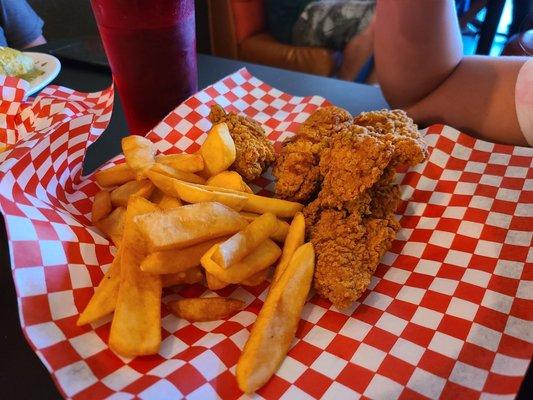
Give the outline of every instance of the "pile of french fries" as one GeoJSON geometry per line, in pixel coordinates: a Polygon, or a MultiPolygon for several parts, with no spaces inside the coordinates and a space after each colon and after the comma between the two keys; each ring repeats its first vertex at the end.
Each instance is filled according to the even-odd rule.
{"type": "MultiPolygon", "coordinates": [[[[303,206],[298,203],[255,195],[239,174],[228,170],[235,160],[235,146],[226,125],[224,123],[213,126],[199,152],[194,154],[158,155],[152,141],[139,136],[127,136],[121,142],[126,162],[97,172],[94,177],[103,190],[93,198],[92,221],[117,247],[115,258],[78,320],[78,325],[89,324],[113,312],[108,346],[120,355],[131,357],[158,353],[161,341],[161,300],[163,288],[183,284],[204,283],[210,290],[218,290],[232,284],[256,286],[268,279],[270,266],[276,265],[269,292],[238,362],[236,373],[238,385],[245,393],[253,392],[265,384],[280,366],[294,337],[302,310],[310,289],[314,267],[314,250],[310,243],[304,244],[305,221],[301,211],[303,206]]],[[[178,317],[193,321],[209,321],[227,318],[244,307],[244,302],[232,298],[207,297],[176,300],[165,304],[169,311],[178,317]]]]}

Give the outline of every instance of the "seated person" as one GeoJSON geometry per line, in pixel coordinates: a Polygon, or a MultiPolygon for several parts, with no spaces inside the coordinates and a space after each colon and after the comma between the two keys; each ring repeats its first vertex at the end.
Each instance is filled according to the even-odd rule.
{"type": "Polygon", "coordinates": [[[343,61],[336,75],[341,79],[354,80],[372,55],[373,43],[373,17],[376,0],[266,0],[266,8],[269,27],[271,32],[276,39],[282,42],[298,46],[315,46],[343,52],[343,61]]]}
{"type": "Polygon", "coordinates": [[[506,57],[464,56],[461,36],[453,0],[402,0],[379,0],[376,11],[375,44],[374,50],[378,79],[383,92],[391,107],[403,108],[417,122],[422,125],[444,123],[485,140],[525,146],[533,146],[533,59],[529,57],[506,57]]]}
{"type": "Polygon", "coordinates": [[[6,46],[18,49],[24,49],[46,43],[42,33],[42,29],[44,24],[42,20],[33,10],[25,0],[0,0],[0,46],[6,46]]]}

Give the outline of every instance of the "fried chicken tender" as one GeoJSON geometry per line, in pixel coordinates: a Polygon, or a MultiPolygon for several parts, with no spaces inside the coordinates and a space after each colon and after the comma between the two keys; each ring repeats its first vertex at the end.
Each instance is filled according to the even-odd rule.
{"type": "Polygon", "coordinates": [[[350,214],[345,210],[338,211],[329,209],[322,212],[319,220],[313,230],[312,239],[317,257],[314,280],[314,285],[318,293],[329,300],[338,308],[346,308],[362,295],[370,283],[371,278],[377,267],[379,261],[390,246],[396,235],[398,228],[398,223],[392,216],[383,219],[373,218],[363,218],[360,214],[354,213],[350,214]]]}
{"type": "Polygon", "coordinates": [[[352,122],[352,116],[344,109],[333,106],[317,109],[300,127],[296,136],[289,138],[284,142],[281,153],[276,161],[273,171],[276,181],[276,193],[277,197],[295,201],[308,201],[316,194],[321,182],[321,175],[319,169],[320,158],[324,150],[328,148],[331,137],[340,131],[349,127],[352,122]]]}
{"type": "Polygon", "coordinates": [[[266,138],[264,130],[259,123],[249,117],[238,115],[232,112],[226,113],[224,109],[218,105],[212,105],[209,117],[210,121],[214,124],[225,122],[234,141],[236,149],[236,159],[231,167],[248,181],[252,181],[259,177],[275,160],[275,155],[272,143],[266,138]]]}
{"type": "Polygon", "coordinates": [[[421,139],[418,129],[411,118],[402,110],[380,110],[382,111],[363,112],[354,118],[354,124],[365,127],[371,132],[379,136],[381,140],[387,141],[393,145],[395,150],[392,165],[405,165],[414,166],[424,161],[428,157],[427,147],[421,139]]]}
{"type": "Polygon", "coordinates": [[[352,119],[344,110],[329,106],[316,112],[301,127],[296,137],[288,139],[274,168],[274,174],[277,178],[276,189],[278,196],[302,201],[314,199],[305,209],[307,235],[315,247],[316,259],[314,285],[318,293],[339,308],[345,308],[360,297],[367,288],[381,258],[390,247],[400,226],[393,215],[400,200],[399,187],[394,184],[395,168],[399,164],[415,165],[427,158],[427,149],[413,121],[401,110],[363,113],[352,119]]]}

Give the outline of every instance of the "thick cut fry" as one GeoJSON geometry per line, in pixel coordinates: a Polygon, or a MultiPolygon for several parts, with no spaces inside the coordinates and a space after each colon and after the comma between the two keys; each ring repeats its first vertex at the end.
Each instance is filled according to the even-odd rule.
{"type": "Polygon", "coordinates": [[[254,250],[272,234],[277,230],[277,220],[274,214],[268,213],[261,216],[253,221],[241,231],[235,234],[225,241],[216,246],[212,256],[213,261],[222,267],[226,269],[240,261],[254,250]]]}
{"type": "Polygon", "coordinates": [[[302,310],[311,286],[314,268],[314,253],[312,244],[308,243],[297,249],[288,267],[280,279],[272,288],[253,326],[247,342],[237,364],[236,373],[237,382],[240,389],[246,393],[252,393],[264,385],[278,369],[284,359],[296,333],[302,310]]]}
{"type": "Polygon", "coordinates": [[[219,290],[229,285],[231,285],[230,284],[219,279],[213,275],[207,272],[204,274],[206,275],[206,279],[207,285],[209,289],[214,291],[219,290]]]}
{"type": "Polygon", "coordinates": [[[145,172],[145,175],[152,181],[155,186],[166,194],[172,197],[176,197],[190,203],[215,202],[215,201],[237,210],[241,209],[247,200],[243,193],[234,191],[231,193],[212,191],[203,189],[205,186],[179,180],[151,169],[145,172]]]}
{"type": "Polygon", "coordinates": [[[98,184],[103,187],[109,187],[121,185],[127,182],[135,179],[135,174],[131,169],[126,163],[122,163],[103,170],[100,170],[95,173],[95,179],[98,184]]]}
{"type": "Polygon", "coordinates": [[[177,208],[182,206],[183,205],[179,199],[177,198],[166,195],[164,195],[157,204],[163,210],[168,210],[177,208]]]}
{"type": "Polygon", "coordinates": [[[244,301],[230,298],[222,298],[191,298],[178,300],[169,302],[167,306],[172,313],[178,317],[185,319],[191,322],[195,322],[214,321],[224,319],[237,312],[243,309],[245,305],[244,301]]]}
{"type": "Polygon", "coordinates": [[[289,228],[285,241],[282,254],[275,271],[272,281],[273,283],[277,281],[287,267],[295,251],[304,243],[305,237],[305,219],[302,213],[298,213],[294,218],[289,228]]]}
{"type": "Polygon", "coordinates": [[[242,216],[249,222],[251,222],[261,216],[261,214],[251,213],[252,212],[241,211],[240,214],[242,216]]]}
{"type": "Polygon", "coordinates": [[[107,238],[111,239],[114,244],[118,247],[122,239],[124,227],[124,222],[126,209],[123,207],[119,207],[114,210],[105,218],[95,223],[95,225],[98,229],[104,233],[107,238]]]}
{"type": "Polygon", "coordinates": [[[121,142],[123,152],[126,158],[126,162],[134,172],[137,179],[143,179],[143,172],[151,167],[155,162],[156,149],[154,144],[148,139],[144,137],[136,135],[129,135],[131,136],[124,137],[121,142]]]}
{"type": "Polygon", "coordinates": [[[185,284],[192,284],[197,283],[202,281],[203,277],[203,273],[201,268],[197,267],[193,267],[185,271],[179,272],[178,273],[164,274],[160,275],[162,280],[162,285],[164,288],[171,287],[176,285],[185,284]]]}
{"type": "Polygon", "coordinates": [[[149,180],[145,179],[143,180],[135,181],[131,181],[126,183],[115,189],[111,193],[111,201],[113,205],[117,207],[119,206],[126,207],[131,196],[135,196],[147,198],[151,195],[154,189],[154,186],[149,180]]]}
{"type": "Polygon", "coordinates": [[[183,181],[200,184],[204,184],[205,180],[199,176],[194,174],[194,173],[178,170],[168,165],[160,163],[156,163],[149,169],[164,175],[166,175],[183,181]]]}
{"type": "Polygon", "coordinates": [[[177,170],[194,173],[204,170],[204,162],[202,156],[199,154],[191,154],[181,153],[179,154],[159,155],[155,157],[156,162],[168,165],[177,170]]]}
{"type": "Polygon", "coordinates": [[[283,218],[288,218],[292,217],[303,209],[303,204],[295,202],[251,194],[247,194],[248,201],[243,206],[242,210],[262,214],[269,212],[274,214],[278,217],[283,218]]]}
{"type": "Polygon", "coordinates": [[[76,325],[81,326],[93,322],[113,312],[115,308],[118,294],[120,279],[120,270],[121,258],[120,249],[119,249],[109,269],[100,282],[93,295],[83,312],[80,315],[76,325]]]}
{"type": "Polygon", "coordinates": [[[286,239],[289,229],[290,226],[288,222],[278,219],[277,222],[277,228],[275,232],[270,236],[273,240],[280,243],[284,243],[286,239]]]}
{"type": "Polygon", "coordinates": [[[142,235],[133,221],[135,216],[157,210],[157,206],[145,199],[138,197],[133,197],[127,207],[124,234],[121,249],[121,276],[115,312],[111,327],[109,339],[109,347],[121,355],[129,357],[133,356],[153,354],[159,350],[161,339],[161,318],[160,313],[162,285],[160,276],[146,273],[140,270],[140,264],[147,254],[147,246],[142,235]]]}
{"type": "Polygon", "coordinates": [[[214,125],[209,132],[206,139],[202,145],[200,151],[204,161],[204,170],[209,176],[213,176],[227,169],[232,165],[236,158],[236,150],[234,142],[225,123],[219,123],[221,124],[214,125]]]}
{"type": "Polygon", "coordinates": [[[146,257],[141,264],[141,268],[143,271],[155,274],[168,274],[181,272],[196,266],[200,266],[200,259],[212,246],[220,242],[223,239],[219,238],[206,241],[183,249],[175,250],[160,251],[152,253],[146,257]]]}
{"type": "Polygon", "coordinates": [[[269,268],[267,268],[261,271],[260,271],[254,275],[247,279],[242,282],[243,285],[248,286],[257,286],[262,283],[267,279],[269,271],[269,268]]]}
{"type": "Polygon", "coordinates": [[[110,194],[108,191],[101,191],[95,195],[92,206],[92,212],[91,217],[93,224],[104,218],[108,216],[112,210],[112,206],[110,194]]]}
{"type": "MultiPolygon", "coordinates": [[[[278,224],[276,231],[269,237],[273,240],[280,243],[284,242],[288,232],[289,228],[289,223],[283,220],[277,219],[277,226],[278,224]]],[[[247,221],[252,222],[261,215],[253,213],[241,211],[240,215],[244,217],[247,221]]]]}
{"type": "Polygon", "coordinates": [[[152,193],[148,199],[151,202],[158,205],[160,207],[159,203],[163,198],[166,195],[161,190],[156,187],[155,187],[152,193]]]}
{"type": "Polygon", "coordinates": [[[248,200],[243,206],[242,211],[247,211],[252,213],[263,214],[268,212],[272,213],[281,218],[292,218],[295,214],[303,209],[303,204],[295,202],[262,196],[244,192],[240,192],[233,190],[224,188],[188,183],[188,185],[192,185],[210,191],[230,193],[238,194],[246,196],[248,200]]]}
{"type": "Polygon", "coordinates": [[[253,193],[249,187],[244,181],[242,177],[237,172],[233,171],[223,171],[212,177],[208,179],[206,184],[213,187],[218,187],[225,188],[241,192],[253,193]]]}
{"type": "Polygon", "coordinates": [[[177,180],[173,183],[180,199],[190,203],[217,202],[223,204],[237,211],[241,210],[247,201],[247,198],[242,194],[238,194],[238,192],[232,193],[209,191],[182,181],[177,180]]]}
{"type": "Polygon", "coordinates": [[[240,283],[273,264],[279,257],[281,253],[281,249],[271,240],[267,239],[258,246],[254,251],[237,263],[225,269],[212,260],[212,256],[215,249],[215,245],[201,258],[201,264],[207,272],[212,274],[217,278],[228,283],[240,283]]]}
{"type": "MultiPolygon", "coordinates": [[[[269,268],[265,268],[248,278],[242,281],[241,284],[245,286],[251,286],[249,287],[257,286],[265,281],[268,277],[269,268]]],[[[214,291],[219,290],[224,288],[230,284],[219,279],[210,273],[206,272],[206,279],[207,285],[209,289],[214,291]]]]}
{"type": "Polygon", "coordinates": [[[187,205],[167,211],[150,213],[135,217],[135,221],[148,240],[152,251],[170,250],[188,247],[205,241],[234,233],[244,228],[248,223],[235,211],[221,204],[210,202],[187,205]]]}
{"type": "Polygon", "coordinates": [[[178,193],[174,185],[175,179],[167,175],[151,170],[145,171],[145,175],[155,186],[158,189],[165,194],[172,197],[178,197],[178,193]]]}

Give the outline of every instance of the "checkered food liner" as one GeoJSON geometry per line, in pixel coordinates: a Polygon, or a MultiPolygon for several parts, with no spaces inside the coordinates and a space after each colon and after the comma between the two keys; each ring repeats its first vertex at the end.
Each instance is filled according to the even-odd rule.
{"type": "MultiPolygon", "coordinates": [[[[313,294],[305,307],[294,344],[279,371],[255,396],[268,399],[441,398],[512,399],[518,391],[533,353],[533,253],[531,248],[533,219],[533,149],[500,145],[479,141],[446,126],[432,126],[424,133],[431,152],[428,162],[398,174],[403,199],[398,211],[402,228],[388,253],[384,257],[365,295],[348,310],[340,311],[313,294]]],[[[243,397],[234,379],[235,365],[267,291],[266,283],[255,288],[228,287],[217,294],[244,299],[247,308],[228,320],[193,324],[162,311],[162,347],[157,355],[129,359],[114,354],[107,346],[110,318],[90,326],[76,327],[76,321],[113,258],[114,248],[88,221],[92,196],[99,190],[92,176],[81,177],[80,170],[86,148],[104,129],[112,102],[111,91],[85,95],[57,87],[48,89],[30,105],[36,127],[62,114],[38,135],[29,128],[0,161],[0,208],[6,223],[13,276],[16,284],[22,330],[65,397],[79,399],[116,398],[167,399],[235,399],[243,397]],[[77,112],[67,112],[75,103],[77,112]]],[[[241,112],[259,121],[278,148],[282,139],[294,133],[301,122],[327,101],[319,97],[295,97],[266,85],[243,69],[198,93],[176,108],[148,135],[163,152],[197,151],[209,127],[209,105],[215,102],[229,110],[241,112]]],[[[199,284],[164,294],[163,302],[180,297],[214,295],[199,284]]],[[[255,190],[272,190],[272,181],[268,175],[255,182],[255,190]]],[[[118,157],[108,164],[123,161],[118,157]]]]}

